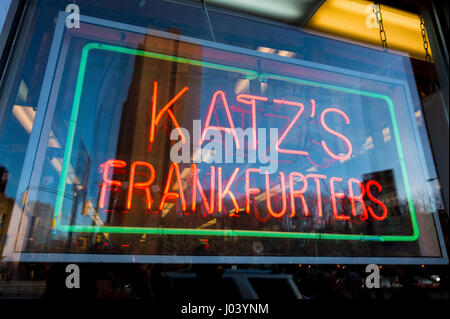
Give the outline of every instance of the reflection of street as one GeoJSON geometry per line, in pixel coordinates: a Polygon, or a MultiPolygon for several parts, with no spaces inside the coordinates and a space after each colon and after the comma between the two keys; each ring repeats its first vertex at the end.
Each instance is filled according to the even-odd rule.
{"type": "Polygon", "coordinates": [[[46,285],[45,281],[28,281],[18,280],[16,281],[0,281],[0,299],[40,299],[44,297],[45,293],[46,285]]]}
{"type": "Polygon", "coordinates": [[[12,198],[8,198],[5,193],[6,185],[10,176],[6,167],[0,166],[0,254],[2,251],[7,232],[11,213],[14,201],[12,198]]]}
{"type": "Polygon", "coordinates": [[[162,298],[189,298],[214,296],[218,298],[283,299],[298,298],[340,300],[360,300],[383,299],[408,300],[415,299],[446,299],[450,297],[448,289],[449,282],[448,273],[436,266],[409,266],[400,268],[396,266],[380,266],[380,288],[367,289],[365,285],[366,274],[364,265],[280,265],[274,269],[261,266],[246,266],[232,267],[226,265],[124,264],[80,264],[81,284],[79,289],[67,289],[65,285],[66,271],[64,262],[37,267],[32,264],[23,265],[18,269],[3,269],[2,275],[14,275],[15,279],[1,278],[0,283],[0,299],[55,299],[75,297],[86,299],[139,299],[162,298]]]}

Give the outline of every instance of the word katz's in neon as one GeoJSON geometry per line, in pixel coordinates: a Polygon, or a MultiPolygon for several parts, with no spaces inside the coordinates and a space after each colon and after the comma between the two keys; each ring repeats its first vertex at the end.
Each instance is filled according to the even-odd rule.
{"type": "MultiPolygon", "coordinates": [[[[211,131],[225,132],[232,135],[237,149],[241,149],[245,145],[241,145],[231,113],[228,101],[224,91],[218,90],[213,95],[204,120],[204,125],[199,143],[201,145],[205,142],[207,133],[211,131]],[[211,120],[213,113],[219,102],[220,100],[225,112],[228,126],[223,126],[211,125],[211,120]]],[[[156,129],[161,122],[162,118],[166,112],[181,139],[182,144],[186,143],[187,139],[173,113],[171,107],[184,96],[190,88],[186,87],[182,88],[174,97],[157,112],[158,96],[158,83],[156,80],[153,85],[153,92],[151,108],[151,120],[149,136],[149,152],[155,140],[156,129]]],[[[319,142],[325,152],[333,159],[339,161],[345,161],[351,157],[353,149],[351,142],[345,135],[330,128],[326,122],[328,117],[335,116],[341,117],[345,122],[346,125],[350,125],[350,120],[347,114],[342,110],[335,108],[327,108],[319,114],[320,124],[326,132],[332,135],[345,144],[346,152],[337,154],[330,148],[324,140],[319,142]]],[[[283,99],[273,99],[273,103],[286,107],[294,108],[297,112],[286,128],[281,132],[275,144],[275,151],[282,153],[305,156],[309,155],[308,150],[287,149],[282,146],[283,142],[293,127],[300,119],[305,112],[305,107],[302,103],[283,99]]],[[[256,107],[258,103],[265,102],[269,102],[267,97],[245,94],[238,94],[235,101],[250,106],[251,120],[252,139],[250,143],[250,149],[256,150],[258,144],[257,137],[257,130],[256,107]]],[[[312,98],[310,101],[312,110],[310,116],[314,118],[316,111],[316,106],[315,102],[312,98]]]]}
{"type": "Polygon", "coordinates": [[[167,204],[171,202],[179,204],[183,212],[196,212],[198,203],[202,202],[205,215],[220,215],[237,216],[235,212],[253,213],[261,221],[254,203],[255,197],[264,193],[264,199],[269,217],[280,218],[286,216],[291,218],[298,215],[307,217],[313,214],[307,203],[305,196],[308,190],[315,193],[315,210],[314,214],[318,217],[323,217],[322,205],[324,200],[321,189],[322,182],[328,184],[330,191],[327,200],[331,202],[333,216],[337,220],[348,220],[352,217],[358,217],[363,220],[370,218],[382,222],[387,216],[387,207],[377,196],[383,191],[381,184],[374,180],[369,180],[364,183],[354,178],[344,180],[339,177],[329,177],[319,174],[304,174],[294,171],[289,173],[279,172],[278,176],[279,180],[278,187],[273,187],[270,174],[264,173],[264,189],[252,186],[253,176],[261,174],[260,170],[255,168],[247,168],[244,173],[245,204],[242,208],[238,202],[235,192],[238,174],[242,173],[239,168],[235,168],[231,175],[225,177],[221,166],[210,166],[208,188],[209,196],[199,179],[197,163],[190,166],[190,173],[186,180],[182,179],[178,163],[172,163],[169,169],[162,194],[158,203],[154,205],[151,187],[156,178],[155,169],[150,163],[139,161],[133,162],[129,167],[129,174],[125,174],[127,163],[120,160],[111,159],[102,164],[102,183],[99,201],[99,205],[101,209],[105,208],[107,195],[112,191],[126,194],[126,209],[130,210],[133,206],[133,202],[137,196],[144,196],[147,210],[157,213],[163,211],[167,204]],[[146,176],[146,181],[136,182],[135,178],[137,170],[146,176]],[[227,197],[231,201],[233,209],[229,210],[225,209],[224,201],[227,197]],[[343,207],[342,202],[345,198],[350,204],[350,211],[346,212],[343,207]],[[186,194],[185,182],[188,182],[190,194],[186,194]],[[175,178],[176,188],[175,192],[171,187],[175,178]],[[128,187],[123,185],[128,176],[128,187]],[[114,175],[116,179],[122,176],[121,180],[110,178],[114,175]],[[117,169],[121,169],[119,174],[117,169]]]}

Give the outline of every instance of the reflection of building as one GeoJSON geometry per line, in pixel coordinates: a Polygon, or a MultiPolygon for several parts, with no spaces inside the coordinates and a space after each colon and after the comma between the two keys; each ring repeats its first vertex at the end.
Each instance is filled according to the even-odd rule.
{"type": "MultiPolygon", "coordinates": [[[[381,171],[364,174],[362,178],[365,186],[369,180],[373,180],[377,182],[381,185],[382,189],[380,192],[375,186],[371,191],[372,195],[386,205],[388,212],[387,218],[382,223],[375,221],[370,215],[367,221],[367,228],[370,229],[371,233],[386,234],[406,234],[410,231],[408,219],[402,220],[402,210],[401,203],[399,200],[393,170],[384,170],[386,171],[381,171]]],[[[366,207],[373,207],[373,204],[366,195],[366,207]]],[[[377,214],[376,209],[374,208],[375,214],[377,214]]]]}
{"type": "MultiPolygon", "coordinates": [[[[77,151],[76,163],[75,167],[75,171],[73,175],[73,181],[72,188],[74,197],[71,215],[70,220],[70,225],[75,225],[77,216],[83,210],[86,199],[86,195],[89,177],[89,173],[91,168],[91,159],[88,151],[83,140],[81,140],[77,151]]],[[[68,241],[68,246],[71,245],[73,233],[70,231],[68,241]]]]}
{"type": "Polygon", "coordinates": [[[0,251],[2,250],[7,231],[8,226],[14,200],[6,197],[4,193],[9,176],[6,168],[1,166],[0,167],[0,251]]]}
{"type": "Polygon", "coordinates": [[[24,235],[26,246],[25,244],[26,250],[40,250],[40,247],[45,247],[49,244],[49,240],[51,232],[49,226],[51,223],[51,219],[53,215],[53,206],[37,201],[31,201],[27,203],[23,217],[22,223],[29,225],[24,235]]]}
{"type": "Polygon", "coordinates": [[[4,193],[6,188],[6,186],[9,176],[8,171],[6,167],[0,166],[0,193],[4,193]]]}
{"type": "Polygon", "coordinates": [[[367,173],[362,176],[364,185],[370,180],[376,181],[382,185],[382,191],[376,197],[379,199],[389,208],[390,216],[397,216],[400,212],[399,208],[400,203],[399,201],[395,179],[393,170],[386,170],[382,171],[367,173]]]}
{"type": "MultiPolygon", "coordinates": [[[[149,152],[149,133],[151,121],[151,110],[154,91],[154,82],[157,81],[156,114],[175,96],[185,87],[190,88],[170,108],[181,127],[190,128],[195,114],[189,107],[193,105],[198,106],[201,94],[201,81],[197,75],[201,74],[201,69],[194,66],[139,56],[135,58],[133,73],[127,99],[123,105],[120,123],[120,132],[117,144],[116,159],[125,161],[127,165],[124,170],[116,169],[114,171],[118,180],[126,181],[129,177],[131,164],[135,161],[145,161],[154,166],[156,175],[152,190],[153,209],[157,208],[161,192],[164,186],[170,165],[169,155],[171,146],[170,133],[174,127],[173,122],[167,112],[163,114],[158,125],[155,129],[155,140],[149,152]]],[[[141,190],[133,189],[132,206],[130,212],[125,214],[125,200],[128,189],[125,185],[121,190],[116,190],[115,195],[110,197],[107,222],[109,225],[122,226],[133,226],[146,224],[146,217],[145,194],[141,190]]],[[[147,51],[158,51],[175,56],[183,55],[185,51],[200,50],[196,46],[166,40],[158,39],[158,48],[154,48],[156,42],[153,37],[148,36],[140,48],[147,51]]],[[[148,180],[148,169],[141,167],[136,172],[136,182],[148,180]]],[[[168,220],[175,211],[176,206],[169,201],[165,206],[169,215],[164,218],[168,220]]]]}
{"type": "Polygon", "coordinates": [[[2,193],[0,193],[0,250],[1,252],[6,236],[10,217],[14,201],[13,199],[8,198],[2,193]]]}
{"type": "MultiPolygon", "coordinates": [[[[381,185],[382,189],[380,192],[375,186],[371,188],[371,194],[386,206],[388,211],[386,219],[382,221],[377,221],[370,217],[367,221],[367,227],[371,233],[389,235],[412,235],[411,212],[407,202],[403,199],[399,198],[393,169],[375,172],[369,173],[362,175],[363,183],[366,185],[369,180],[373,180],[377,182],[381,185]]],[[[366,197],[366,206],[373,208],[375,214],[379,214],[371,201],[366,197]]]]}

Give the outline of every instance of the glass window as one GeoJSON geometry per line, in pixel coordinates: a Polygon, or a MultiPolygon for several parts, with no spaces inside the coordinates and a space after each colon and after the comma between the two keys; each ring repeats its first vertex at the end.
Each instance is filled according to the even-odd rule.
{"type": "MultiPolygon", "coordinates": [[[[272,269],[272,264],[294,264],[296,276],[315,264],[330,264],[333,279],[340,280],[334,271],[345,264],[442,264],[448,262],[442,225],[448,218],[436,183],[436,173],[423,114],[415,61],[404,53],[387,51],[357,43],[347,42],[292,27],[271,24],[211,10],[207,16],[199,3],[160,1],[128,3],[79,1],[81,15],[78,27],[68,27],[70,17],[61,1],[38,1],[29,5],[2,84],[0,123],[0,219],[2,262],[6,269],[14,262],[37,263],[38,270],[26,265],[23,277],[50,274],[55,262],[85,263],[91,271],[98,262],[138,264],[144,274],[148,265],[165,264],[172,271],[176,263],[222,265],[243,264],[272,269]]],[[[252,281],[259,296],[272,296],[265,286],[292,288],[289,281],[261,278],[252,281]]],[[[172,293],[191,296],[193,276],[169,277],[174,286],[172,293]]],[[[122,295],[137,296],[131,278],[121,277],[113,282],[122,295]]],[[[360,279],[349,271],[341,286],[349,287],[360,279]]],[[[11,275],[19,276],[17,270],[6,270],[11,275]]],[[[389,283],[398,281],[393,273],[389,283]]]]}

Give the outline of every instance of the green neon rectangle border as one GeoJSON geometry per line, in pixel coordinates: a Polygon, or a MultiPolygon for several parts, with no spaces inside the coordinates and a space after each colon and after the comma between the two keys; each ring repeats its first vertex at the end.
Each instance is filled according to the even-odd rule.
{"type": "Polygon", "coordinates": [[[381,242],[396,241],[414,241],[418,239],[419,232],[405,160],[393,103],[389,96],[380,94],[322,83],[267,73],[258,74],[256,71],[213,63],[178,57],[163,54],[100,43],[88,43],[83,47],[69,126],[60,178],[51,228],[66,232],[72,232],[140,234],[177,235],[222,236],[232,236],[255,237],[323,239],[342,240],[375,241],[381,242]],[[383,99],[388,105],[393,125],[394,135],[396,143],[409,206],[413,231],[413,235],[380,235],[317,233],[300,233],[242,230],[201,229],[179,228],[147,227],[90,226],[86,225],[60,225],[67,177],[77,121],[88,56],[91,50],[101,50],[153,58],[162,60],[227,71],[241,73],[248,79],[274,79],[324,88],[354,94],[383,99]]]}

